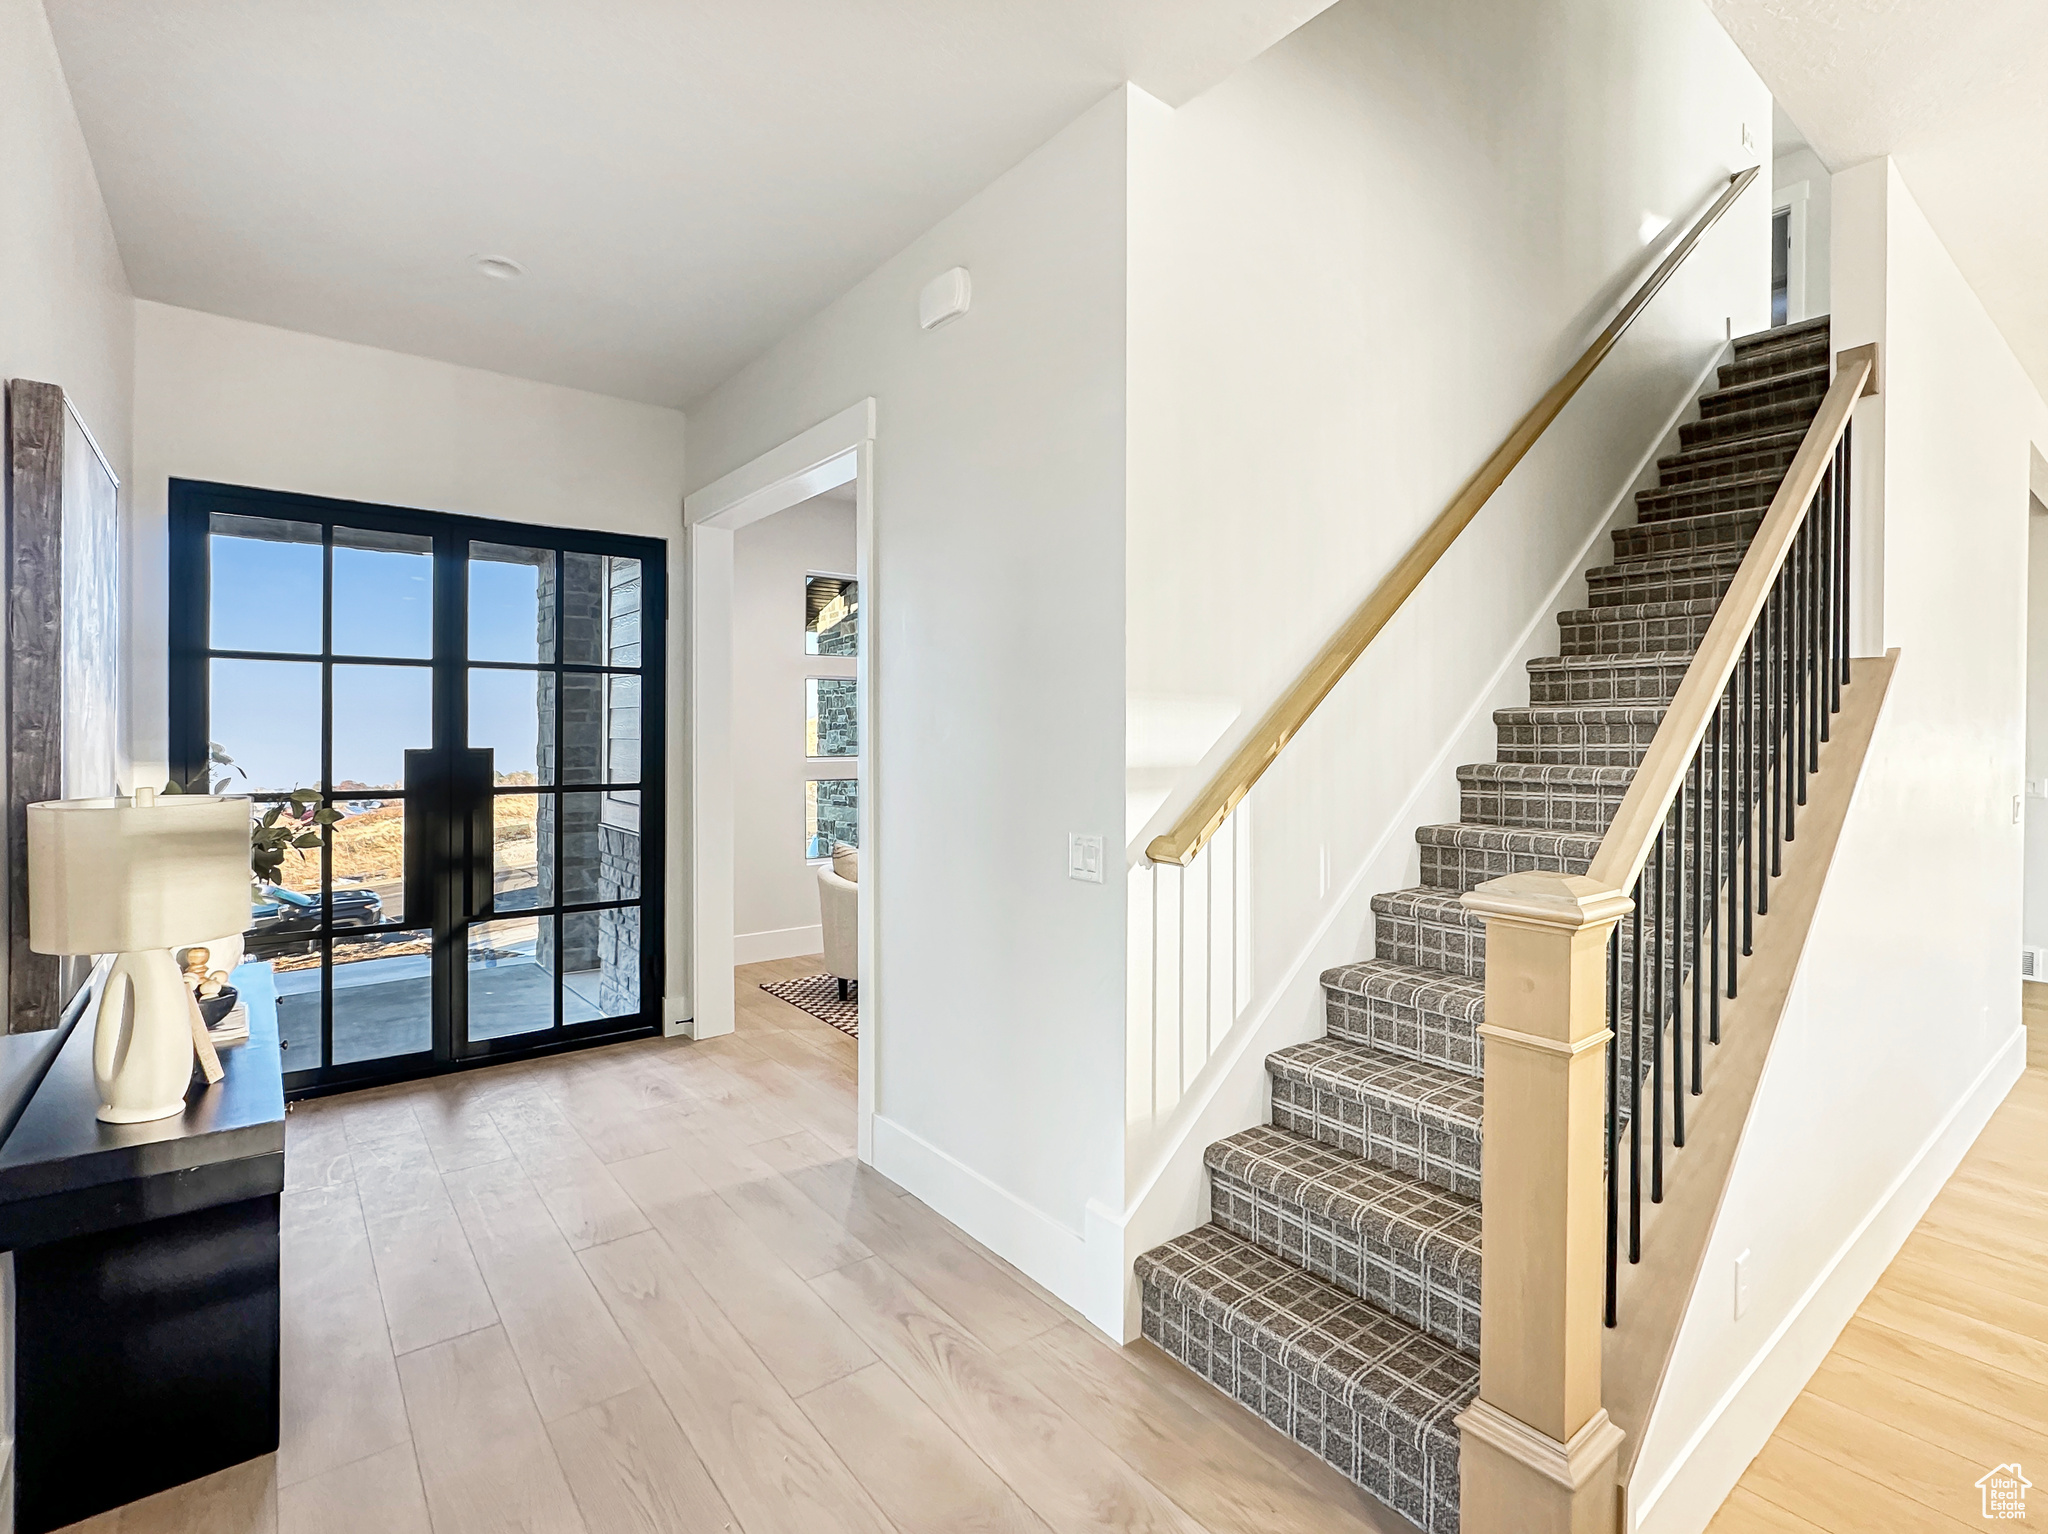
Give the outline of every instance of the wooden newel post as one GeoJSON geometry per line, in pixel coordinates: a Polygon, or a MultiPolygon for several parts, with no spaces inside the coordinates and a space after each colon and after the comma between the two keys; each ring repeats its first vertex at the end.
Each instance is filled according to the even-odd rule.
{"type": "Polygon", "coordinates": [[[1606,948],[1615,923],[1633,907],[1629,898],[1582,876],[1529,871],[1491,881],[1463,897],[1487,922],[1484,1076],[1482,1340],[1479,1396],[1461,1416],[1461,1528],[1470,1534],[1608,1534],[1618,1526],[1615,1458],[1623,1436],[1602,1406],[1605,1203],[1603,1156],[1606,1058],[1606,948]]]}

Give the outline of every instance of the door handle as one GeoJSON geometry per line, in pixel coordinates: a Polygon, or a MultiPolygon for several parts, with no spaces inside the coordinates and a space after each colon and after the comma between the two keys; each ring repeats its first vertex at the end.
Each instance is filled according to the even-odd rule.
{"type": "Polygon", "coordinates": [[[494,840],[494,751],[486,747],[457,752],[459,834],[464,842],[461,876],[464,885],[463,906],[465,918],[470,921],[490,920],[494,915],[495,873],[494,840]]]}

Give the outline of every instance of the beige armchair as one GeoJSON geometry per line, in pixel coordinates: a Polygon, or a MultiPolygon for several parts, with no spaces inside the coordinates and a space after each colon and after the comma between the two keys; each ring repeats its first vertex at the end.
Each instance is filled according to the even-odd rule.
{"type": "Polygon", "coordinates": [[[846,999],[850,984],[859,980],[857,931],[858,855],[853,848],[842,846],[835,848],[832,865],[819,867],[818,877],[824,956],[828,972],[837,978],[840,999],[846,999]]]}

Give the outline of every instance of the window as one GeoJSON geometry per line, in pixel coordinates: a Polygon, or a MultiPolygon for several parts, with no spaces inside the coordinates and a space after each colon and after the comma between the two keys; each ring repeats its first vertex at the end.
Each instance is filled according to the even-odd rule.
{"type": "Polygon", "coordinates": [[[830,857],[835,844],[858,845],[857,809],[859,784],[857,778],[809,779],[806,784],[806,858],[814,860],[830,857]]]}
{"type": "Polygon", "coordinates": [[[856,680],[849,678],[812,677],[806,680],[806,755],[810,758],[852,757],[857,754],[856,721],[856,680]]]}
{"type": "Polygon", "coordinates": [[[806,654],[814,656],[856,656],[857,649],[858,583],[850,577],[830,575],[811,575],[806,581],[806,654]]]}

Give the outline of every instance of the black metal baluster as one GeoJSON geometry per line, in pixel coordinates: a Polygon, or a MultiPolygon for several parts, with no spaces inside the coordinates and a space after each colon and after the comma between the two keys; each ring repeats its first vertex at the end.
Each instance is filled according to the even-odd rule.
{"type": "Polygon", "coordinates": [[[1831,738],[1824,655],[1825,651],[1827,589],[1826,584],[1827,486],[1824,482],[1822,491],[1811,510],[1813,555],[1811,580],[1812,590],[1812,614],[1808,643],[1813,693],[1812,709],[1817,728],[1813,751],[1813,771],[1819,771],[1819,747],[1831,738]]]}
{"type": "Polygon", "coordinates": [[[1757,815],[1760,808],[1758,788],[1756,709],[1757,679],[1755,669],[1756,636],[1754,632],[1745,646],[1740,670],[1742,694],[1742,790],[1743,886],[1741,951],[1744,956],[1753,954],[1753,914],[1756,910],[1755,870],[1760,850],[1760,839],[1757,815]]]}
{"type": "MultiPolygon", "coordinates": [[[[1708,945],[1710,956],[1710,1037],[1712,1043],[1719,1044],[1722,991],[1721,966],[1722,905],[1721,892],[1724,864],[1723,826],[1726,767],[1723,758],[1727,696],[1725,692],[1717,704],[1712,723],[1712,763],[1711,874],[1705,887],[1709,919],[1708,945]]],[[[1733,988],[1732,968],[1728,985],[1733,988]]]]}
{"type": "Polygon", "coordinates": [[[1814,662],[1821,672],[1821,741],[1826,744],[1831,738],[1831,724],[1839,705],[1831,679],[1835,674],[1835,461],[1829,459],[1826,478],[1821,485],[1821,572],[1814,581],[1821,594],[1820,646],[1814,662]]]}
{"type": "Polygon", "coordinates": [[[1789,674],[1793,691],[1795,748],[1791,775],[1794,786],[1793,803],[1797,806],[1806,804],[1807,781],[1806,766],[1811,738],[1812,722],[1809,709],[1803,638],[1807,627],[1806,597],[1808,570],[1807,522],[1803,522],[1793,544],[1794,560],[1790,569],[1791,584],[1788,596],[1792,625],[1787,641],[1789,674]]]}
{"type": "Polygon", "coordinates": [[[1617,1323],[1617,1302],[1620,1170],[1617,1161],[1619,1145],[1619,1070],[1621,1035],[1619,1010],[1621,929],[1618,923],[1609,935],[1607,976],[1607,1012],[1611,1036],[1607,1045],[1605,1151],[1607,1175],[1605,1307],[1605,1325],[1612,1329],[1617,1323]]]}
{"type": "Polygon", "coordinates": [[[1740,708],[1742,668],[1747,664],[1746,657],[1740,664],[1728,690],[1727,738],[1729,750],[1725,769],[1727,805],[1726,827],[1727,909],[1726,932],[1727,948],[1727,995],[1732,1000],[1738,995],[1738,970],[1743,914],[1740,909],[1742,876],[1737,861],[1744,811],[1739,795],[1747,775],[1740,770],[1741,715],[1740,708]]]}
{"type": "Polygon", "coordinates": [[[1652,859],[1652,883],[1656,898],[1650,926],[1651,951],[1649,965],[1652,1006],[1649,1022],[1651,1057],[1650,1094],[1652,1104],[1651,1145],[1651,1201],[1661,1203],[1663,1196],[1663,1088],[1664,1030],[1663,941],[1666,824],[1659,826],[1652,859]]]}
{"type": "MultiPolygon", "coordinates": [[[[1785,835],[1784,713],[1783,612],[1783,573],[1771,590],[1768,606],[1766,657],[1768,673],[1769,715],[1766,743],[1770,761],[1771,833],[1769,872],[1760,879],[1767,898],[1770,878],[1782,876],[1782,846],[1785,835]]],[[[1769,908],[1760,902],[1760,911],[1769,908]]]]}
{"type": "Polygon", "coordinates": [[[1630,1263],[1641,1261],[1642,1106],[1641,1102],[1644,1004],[1643,985],[1645,876],[1639,875],[1632,893],[1634,904],[1630,914],[1632,987],[1631,996],[1631,1050],[1629,1065],[1630,1144],[1630,1263]]]}
{"type": "Polygon", "coordinates": [[[1853,487],[1851,439],[1854,426],[1852,422],[1845,426],[1842,439],[1837,449],[1838,482],[1840,486],[1838,510],[1838,580],[1841,592],[1841,631],[1838,676],[1838,686],[1849,684],[1851,646],[1850,617],[1852,578],[1853,487]]]}
{"type": "Polygon", "coordinates": [[[1705,966],[1703,961],[1705,872],[1708,864],[1704,807],[1704,758],[1696,751],[1690,770],[1692,809],[1692,838],[1689,865],[1688,896],[1684,906],[1691,928],[1687,942],[1691,979],[1692,1036],[1691,1093],[1699,1096],[1703,1090],[1701,1056],[1703,1047],[1705,966]]]}
{"type": "MultiPolygon", "coordinates": [[[[1797,583],[1796,574],[1797,541],[1796,534],[1790,556],[1781,570],[1776,587],[1779,598],[1778,656],[1782,741],[1784,798],[1781,842],[1795,840],[1798,796],[1798,764],[1803,748],[1799,733],[1798,702],[1796,682],[1797,583]]],[[[1782,874],[1782,864],[1774,860],[1774,872],[1782,874]]]]}
{"type": "Polygon", "coordinates": [[[1670,817],[1673,846],[1670,893],[1668,902],[1670,935],[1667,951],[1669,975],[1669,1020],[1672,1037],[1671,1099],[1674,1149],[1685,1145],[1685,1102],[1686,1068],[1683,1005],[1684,998],[1686,821],[1687,807],[1687,777],[1681,776],[1670,817]]]}

